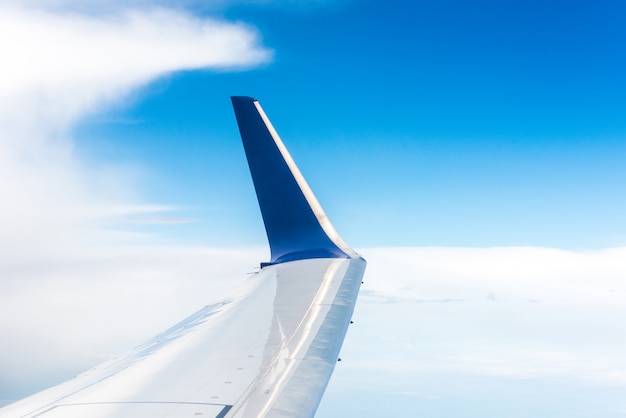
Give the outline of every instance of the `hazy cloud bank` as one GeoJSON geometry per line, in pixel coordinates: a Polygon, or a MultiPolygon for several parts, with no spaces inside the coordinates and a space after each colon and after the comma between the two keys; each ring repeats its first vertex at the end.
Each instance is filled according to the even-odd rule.
{"type": "MultiPolygon", "coordinates": [[[[545,248],[506,247],[502,248],[389,248],[363,251],[368,260],[368,268],[362,293],[344,355],[352,360],[342,365],[355,373],[370,370],[373,381],[385,376],[394,382],[394,375],[413,376],[424,374],[464,374],[516,379],[550,379],[588,384],[626,385],[626,337],[621,319],[626,313],[626,247],[595,251],[569,251],[545,248]]],[[[360,385],[368,385],[360,378],[360,385]]]]}
{"type": "Polygon", "coordinates": [[[540,417],[568,416],[595,417],[619,417],[623,415],[626,384],[626,336],[622,319],[626,313],[626,247],[595,251],[568,251],[546,248],[388,248],[362,250],[369,263],[365,282],[341,356],[318,414],[327,418],[338,415],[385,416],[391,403],[398,408],[395,415],[404,417],[425,416],[540,417]],[[453,303],[433,303],[450,299],[460,300],[453,303]]]}

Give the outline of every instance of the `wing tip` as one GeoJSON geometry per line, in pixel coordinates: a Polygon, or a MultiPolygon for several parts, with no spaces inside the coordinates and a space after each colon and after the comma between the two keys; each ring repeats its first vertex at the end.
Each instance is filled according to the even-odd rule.
{"type": "Polygon", "coordinates": [[[261,264],[263,266],[304,259],[323,258],[354,258],[355,254],[340,238],[276,132],[256,99],[249,96],[231,96],[244,147],[264,222],[271,252],[271,262],[261,264]]]}
{"type": "Polygon", "coordinates": [[[250,103],[257,102],[259,101],[255,98],[248,96],[231,96],[231,100],[234,106],[235,105],[239,103],[250,103]]]}

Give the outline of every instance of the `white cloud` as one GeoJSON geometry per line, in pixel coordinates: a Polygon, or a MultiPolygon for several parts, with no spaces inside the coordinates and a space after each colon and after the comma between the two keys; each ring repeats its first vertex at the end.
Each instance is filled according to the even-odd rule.
{"type": "Polygon", "coordinates": [[[176,315],[167,319],[169,325],[223,287],[220,281],[207,281],[203,275],[236,283],[229,272],[238,271],[244,278],[246,269],[218,250],[147,245],[146,236],[104,229],[101,220],[109,218],[156,222],[190,222],[161,214],[168,208],[144,204],[135,187],[136,168],[87,165],[74,155],[71,128],[84,116],[126,99],[128,95],[156,79],[176,71],[194,69],[241,70],[270,60],[271,52],[261,46],[257,31],[243,24],[195,17],[185,12],[160,8],[128,10],[119,5],[106,14],[66,12],[71,2],[53,2],[53,7],[42,8],[39,2],[6,2],[0,4],[0,188],[2,195],[0,215],[0,391],[23,388],[34,375],[35,386],[58,371],[75,370],[76,364],[87,364],[117,346],[115,342],[143,329],[153,331],[162,318],[157,310],[145,319],[143,307],[159,305],[168,316],[174,308],[176,315]],[[202,301],[187,296],[182,304],[180,289],[202,287],[202,301]],[[115,328],[117,322],[124,322],[117,337],[100,330],[115,328]],[[219,270],[218,265],[230,266],[231,270],[219,270]]]}
{"type": "Polygon", "coordinates": [[[262,47],[255,30],[243,24],[194,17],[183,12],[163,9],[119,11],[102,15],[86,15],[20,8],[4,5],[0,7],[0,54],[3,58],[0,68],[0,188],[3,202],[0,213],[0,258],[13,259],[68,247],[82,238],[81,234],[97,219],[107,215],[106,209],[141,205],[133,187],[135,171],[132,167],[88,167],[75,157],[69,131],[81,117],[124,99],[132,92],[161,76],[183,69],[241,69],[267,61],[272,54],[262,47]]]}
{"type": "Polygon", "coordinates": [[[141,8],[158,6],[163,7],[174,7],[180,9],[218,10],[235,5],[242,5],[282,8],[288,9],[293,11],[306,10],[317,7],[331,6],[336,7],[346,3],[352,0],[257,0],[177,0],[174,5],[172,1],[164,0],[92,0],[88,2],[77,0],[4,0],[4,4],[10,4],[48,10],[71,10],[89,13],[102,12],[130,8],[141,8]]]}
{"type": "Polygon", "coordinates": [[[270,53],[259,46],[258,36],[254,30],[244,25],[208,19],[199,19],[184,13],[164,9],[125,11],[98,17],[73,14],[58,14],[45,11],[3,8],[0,14],[0,25],[2,32],[0,47],[3,57],[0,82],[1,109],[11,117],[3,123],[16,123],[16,113],[32,122],[31,118],[37,115],[38,121],[54,128],[62,128],[84,114],[114,100],[118,100],[130,91],[158,77],[176,70],[200,68],[243,68],[269,60],[270,53]]]}
{"type": "Polygon", "coordinates": [[[363,289],[341,354],[342,362],[337,366],[317,416],[355,415],[365,417],[389,414],[390,407],[394,416],[409,417],[415,416],[548,417],[560,416],[609,417],[622,416],[615,411],[623,408],[626,385],[626,337],[622,319],[626,314],[626,247],[589,252],[539,248],[385,248],[362,250],[368,264],[363,289]]]}
{"type": "Polygon", "coordinates": [[[626,314],[626,247],[594,251],[563,251],[556,248],[402,248],[374,249],[363,251],[368,261],[364,287],[343,356],[350,359],[342,368],[359,375],[360,385],[366,386],[374,381],[407,382],[404,378],[426,374],[487,376],[511,379],[543,379],[582,384],[605,384],[626,386],[626,341],[621,320],[626,314]],[[362,378],[363,370],[369,370],[372,382],[362,378]]]}

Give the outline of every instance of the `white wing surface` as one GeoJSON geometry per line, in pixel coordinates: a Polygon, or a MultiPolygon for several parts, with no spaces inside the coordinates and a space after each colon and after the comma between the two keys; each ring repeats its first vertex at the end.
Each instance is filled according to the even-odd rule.
{"type": "Polygon", "coordinates": [[[333,370],[352,314],[366,262],[344,243],[334,229],[256,100],[246,97],[232,97],[233,103],[270,243],[272,258],[230,298],[208,306],[165,332],[126,354],[102,364],[66,382],[0,409],[1,418],[144,417],[309,417],[313,416],[333,370]]]}

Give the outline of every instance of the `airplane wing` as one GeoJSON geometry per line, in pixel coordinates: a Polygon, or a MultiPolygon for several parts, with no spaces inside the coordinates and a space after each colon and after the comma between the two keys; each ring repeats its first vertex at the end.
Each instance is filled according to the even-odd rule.
{"type": "Polygon", "coordinates": [[[353,311],[366,263],[337,234],[258,102],[250,97],[232,97],[233,104],[271,249],[271,259],[261,264],[260,271],[251,276],[232,297],[210,305],[128,353],[104,363],[66,382],[0,409],[0,418],[198,417],[224,418],[245,417],[310,417],[314,415],[336,363],[353,311]]]}

